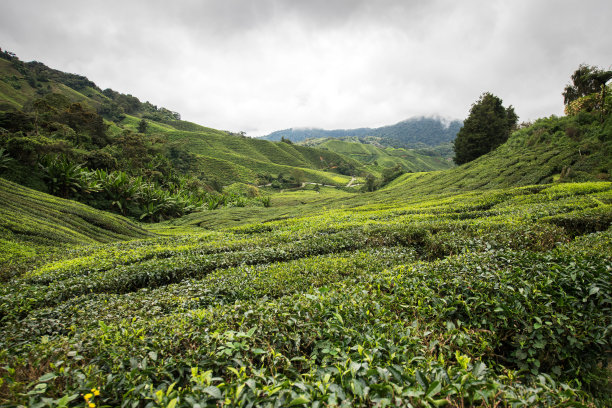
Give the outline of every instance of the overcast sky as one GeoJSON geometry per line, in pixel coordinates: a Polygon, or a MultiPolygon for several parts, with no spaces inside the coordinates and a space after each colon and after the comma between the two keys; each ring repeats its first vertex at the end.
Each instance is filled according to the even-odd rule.
{"type": "Polygon", "coordinates": [[[413,116],[428,115],[465,119],[473,102],[486,90],[504,99],[504,104],[514,106],[522,121],[563,112],[561,92],[580,62],[610,69],[612,62],[612,0],[552,1],[525,0],[439,1],[380,0],[181,0],[169,1],[95,0],[63,1],[1,0],[0,5],[0,48],[16,53],[24,61],[38,60],[53,68],[84,75],[97,84],[179,112],[184,119],[215,128],[259,135],[290,127],[350,128],[389,125],[413,116]]]}

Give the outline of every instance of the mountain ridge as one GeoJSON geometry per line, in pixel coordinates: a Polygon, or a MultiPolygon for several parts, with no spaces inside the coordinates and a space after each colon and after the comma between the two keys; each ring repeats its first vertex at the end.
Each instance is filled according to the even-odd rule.
{"type": "Polygon", "coordinates": [[[375,128],[338,129],[328,130],[320,128],[292,128],[275,131],[261,138],[273,141],[285,139],[295,142],[301,142],[308,139],[321,138],[333,138],[356,137],[365,142],[376,140],[386,147],[420,148],[432,147],[453,141],[463,122],[459,120],[449,120],[436,115],[430,116],[417,116],[403,120],[392,125],[388,125],[375,128]]]}

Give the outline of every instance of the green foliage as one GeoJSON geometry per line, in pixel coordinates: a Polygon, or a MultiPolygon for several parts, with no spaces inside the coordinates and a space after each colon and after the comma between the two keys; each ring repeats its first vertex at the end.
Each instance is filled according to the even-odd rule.
{"type": "MultiPolygon", "coordinates": [[[[41,171],[54,191],[151,222],[191,213],[150,227],[150,233],[123,218],[0,180],[0,392],[0,405],[15,406],[210,406],[608,406],[612,400],[608,365],[612,319],[612,229],[612,183],[603,180],[610,174],[609,117],[583,111],[571,117],[542,119],[519,130],[495,151],[453,170],[397,175],[399,168],[386,171],[387,186],[367,194],[356,194],[323,185],[258,197],[252,185],[224,183],[254,179],[288,185],[311,180],[345,186],[351,178],[326,171],[355,163],[330,152],[286,143],[268,143],[192,125],[132,97],[99,92],[85,83],[75,86],[101,100],[112,100],[128,113],[148,109],[152,115],[165,115],[164,123],[149,119],[148,135],[134,133],[143,117],[126,114],[122,123],[105,129],[108,145],[95,145],[89,120],[96,117],[49,93],[9,118],[17,127],[2,133],[2,144],[15,160],[9,167],[23,169],[54,149],[65,156],[48,155],[41,171]],[[177,172],[176,163],[187,158],[186,172],[207,169],[218,191],[210,192],[203,180],[177,172]],[[116,170],[78,166],[86,161],[110,164],[116,170]]],[[[27,77],[35,85],[45,82],[45,72],[27,77]]]]}
{"type": "Polygon", "coordinates": [[[487,92],[481,95],[478,101],[472,105],[469,116],[464,122],[463,127],[460,129],[454,142],[454,147],[455,155],[454,160],[456,164],[463,164],[473,160],[496,148],[505,142],[516,125],[518,118],[512,107],[504,108],[501,99],[487,92]]]}
{"type": "Polygon", "coordinates": [[[115,102],[113,101],[104,101],[98,110],[98,113],[106,119],[117,123],[122,121],[125,117],[124,109],[115,102]]]}
{"type": "MultiPolygon", "coordinates": [[[[456,169],[440,172],[414,173],[401,176],[389,185],[393,188],[380,195],[380,200],[395,201],[407,197],[485,189],[554,182],[609,180],[612,169],[612,139],[606,136],[606,128],[612,125],[612,116],[608,115],[603,124],[598,123],[597,113],[584,112],[579,115],[568,117],[554,117],[538,119],[533,125],[515,131],[506,143],[489,153],[456,169]],[[574,136],[570,137],[569,127],[574,129],[574,136]]],[[[368,200],[378,200],[375,196],[368,200]]]]}
{"type": "Polygon", "coordinates": [[[50,193],[65,198],[76,198],[97,208],[112,211],[146,221],[160,221],[181,216],[194,211],[213,210],[223,206],[245,207],[249,204],[256,205],[259,192],[254,186],[235,186],[223,194],[211,194],[206,190],[204,185],[195,179],[184,177],[162,185],[139,176],[132,176],[122,171],[107,171],[100,169],[93,171],[73,162],[62,156],[45,157],[40,166],[43,172],[43,177],[50,193]]]}
{"type": "Polygon", "coordinates": [[[94,182],[92,184],[87,170],[83,169],[81,165],[70,162],[66,157],[60,156],[53,157],[45,156],[39,165],[43,172],[43,177],[48,187],[49,193],[65,198],[74,197],[76,193],[98,190],[98,185],[94,182]]]}
{"type": "Polygon", "coordinates": [[[266,207],[266,208],[271,206],[271,197],[269,196],[263,196],[259,198],[264,207],[266,207]]]}
{"type": "MultiPolygon", "coordinates": [[[[0,178],[0,231],[3,238],[2,252],[7,254],[15,249],[24,254],[28,254],[30,250],[35,251],[27,257],[42,256],[49,247],[111,241],[152,236],[150,234],[123,218],[96,210],[82,204],[38,192],[0,178]]],[[[9,267],[10,263],[2,263],[4,267],[9,267]]]]}
{"type": "Polygon", "coordinates": [[[138,127],[138,132],[141,133],[147,133],[148,125],[147,121],[143,119],[139,122],[138,127]]]}
{"type": "Polygon", "coordinates": [[[334,405],[450,406],[600,404],[607,402],[606,375],[599,367],[606,362],[612,297],[609,245],[612,239],[609,223],[592,223],[572,242],[575,232],[550,218],[572,213],[576,220],[593,218],[588,209],[597,209],[605,221],[610,213],[612,184],[603,182],[526,187],[419,199],[403,206],[369,205],[349,210],[341,208],[216,232],[182,230],[167,237],[77,248],[58,259],[49,259],[0,289],[0,342],[4,387],[0,396],[7,404],[34,404],[87,397],[99,405],[129,405],[146,401],[159,405],[334,405]]]}
{"type": "Polygon", "coordinates": [[[8,169],[10,164],[14,161],[6,151],[4,148],[0,147],[0,174],[1,174],[8,169]]]}
{"type": "Polygon", "coordinates": [[[566,86],[563,92],[564,104],[567,105],[580,98],[594,93],[598,93],[604,89],[605,89],[605,85],[612,77],[612,71],[605,71],[595,66],[590,66],[582,63],[575,72],[571,75],[572,84],[566,86]]]}
{"type": "Polygon", "coordinates": [[[437,152],[444,152],[438,148],[421,151],[408,150],[401,148],[397,149],[389,147],[384,148],[368,143],[360,143],[358,138],[347,138],[343,139],[333,138],[325,139],[313,139],[303,142],[304,145],[326,149],[344,156],[349,157],[363,164],[369,172],[379,175],[386,168],[398,165],[410,172],[443,170],[452,167],[451,163],[443,157],[450,157],[450,155],[443,156],[437,152]]]}
{"type": "Polygon", "coordinates": [[[384,169],[382,173],[381,182],[383,186],[388,184],[400,176],[405,172],[403,168],[399,165],[396,165],[396,166],[389,168],[384,169]]]}
{"type": "Polygon", "coordinates": [[[252,185],[248,185],[243,183],[234,183],[222,189],[227,193],[232,195],[250,197],[257,197],[261,194],[258,188],[252,185]]]}
{"type": "Polygon", "coordinates": [[[362,188],[364,192],[365,191],[368,192],[372,192],[379,188],[379,182],[372,174],[368,174],[365,179],[365,183],[362,188]]]}
{"type": "Polygon", "coordinates": [[[235,182],[254,183],[260,173],[279,174],[296,174],[301,172],[303,181],[345,186],[359,170],[360,164],[332,152],[285,144],[280,145],[209,128],[181,120],[178,113],[144,102],[131,95],[125,95],[109,89],[102,90],[83,77],[67,75],[63,76],[39,63],[27,64],[7,54],[0,58],[0,78],[19,85],[19,90],[0,79],[0,93],[10,104],[0,108],[0,127],[9,132],[2,131],[0,143],[20,165],[18,171],[10,178],[36,188],[41,186],[42,175],[36,167],[42,156],[63,154],[73,162],[84,163],[91,169],[119,170],[161,184],[172,182],[175,174],[197,177],[219,192],[223,186],[235,182]],[[41,95],[38,86],[44,77],[50,88],[41,95]],[[34,168],[26,177],[27,167],[34,168]],[[142,123],[147,123],[147,129],[142,129],[142,123]]]}

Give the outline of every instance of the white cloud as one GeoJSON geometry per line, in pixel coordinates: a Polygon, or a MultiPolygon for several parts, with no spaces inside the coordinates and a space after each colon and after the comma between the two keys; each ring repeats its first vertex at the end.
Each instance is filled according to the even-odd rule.
{"type": "Polygon", "coordinates": [[[484,90],[492,92],[514,106],[523,120],[562,113],[561,91],[575,68],[582,62],[608,67],[611,62],[612,34],[606,19],[612,9],[608,1],[586,0],[577,5],[568,1],[436,1],[432,2],[320,0],[306,2],[274,0],[237,0],[164,2],[160,1],[52,1],[6,0],[0,4],[0,47],[16,52],[22,60],[39,60],[54,68],[85,75],[102,87],[109,87],[182,113],[183,118],[212,127],[258,134],[289,127],[310,126],[333,128],[371,127],[393,123],[415,115],[436,114],[453,118],[465,118],[471,105],[484,90]]]}

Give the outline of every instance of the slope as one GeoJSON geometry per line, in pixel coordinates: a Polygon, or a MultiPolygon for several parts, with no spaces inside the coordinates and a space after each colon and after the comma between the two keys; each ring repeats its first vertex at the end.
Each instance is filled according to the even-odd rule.
{"type": "Polygon", "coordinates": [[[457,194],[443,202],[426,198],[399,206],[372,205],[368,208],[331,210],[300,218],[248,225],[216,232],[182,230],[184,234],[116,245],[104,245],[73,253],[71,257],[43,264],[0,288],[0,373],[6,385],[0,388],[0,403],[10,405],[55,404],[85,398],[100,406],[136,405],[145,399],[176,407],[228,405],[277,406],[371,406],[391,400],[394,406],[416,406],[423,400],[456,406],[592,405],[593,399],[610,397],[605,370],[599,369],[610,346],[609,336],[611,289],[609,211],[612,199],[610,182],[536,186],[457,194]],[[577,232],[571,225],[587,226],[577,232]]]}
{"type": "Polygon", "coordinates": [[[404,176],[378,192],[323,198],[301,206],[264,208],[245,224],[243,217],[253,210],[229,214],[236,222],[232,228],[220,227],[218,218],[227,216],[230,210],[203,214],[213,231],[192,227],[200,215],[185,216],[183,225],[157,225],[156,231],[168,234],[149,239],[84,246],[68,251],[62,259],[46,259],[0,287],[0,404],[10,406],[160,406],[171,407],[224,406],[366,407],[379,406],[610,406],[609,329],[612,322],[612,229],[612,185],[610,181],[610,117],[603,123],[589,113],[572,117],[543,119],[515,133],[505,145],[469,164],[444,171],[404,176]]]}
{"type": "Polygon", "coordinates": [[[356,160],[365,165],[368,171],[379,176],[383,169],[398,165],[407,172],[417,172],[443,170],[453,167],[453,163],[441,157],[424,155],[414,151],[401,148],[381,148],[369,143],[362,143],[356,138],[341,139],[335,138],[329,138],[325,139],[311,139],[302,143],[312,147],[316,147],[334,152],[356,160]]]}
{"type": "MultiPolygon", "coordinates": [[[[609,181],[612,173],[612,115],[608,115],[606,122],[600,123],[598,114],[583,111],[583,115],[543,118],[530,125],[513,133],[507,142],[493,151],[469,163],[448,170],[405,174],[399,177],[381,190],[349,197],[331,197],[321,194],[320,199],[295,207],[275,207],[273,199],[273,207],[258,209],[257,218],[264,220],[285,219],[304,216],[339,208],[367,208],[371,205],[383,205],[388,208],[420,201],[426,198],[443,200],[454,195],[471,191],[480,192],[496,189],[557,182],[588,181],[609,181]]],[[[192,214],[177,221],[180,225],[204,225],[210,228],[219,220],[223,220],[223,225],[238,225],[255,221],[254,216],[246,209],[235,208],[227,210],[230,217],[205,213],[192,214]]]]}
{"type": "Polygon", "coordinates": [[[31,259],[51,251],[55,248],[66,248],[76,245],[103,243],[149,237],[154,235],[120,216],[100,211],[74,201],[66,200],[33,190],[0,178],[0,265],[0,277],[11,269],[11,265],[21,263],[27,259],[31,259]]]}
{"type": "Polygon", "coordinates": [[[608,114],[605,122],[600,123],[598,114],[585,112],[579,115],[538,119],[533,125],[513,133],[507,142],[491,152],[475,160],[450,171],[403,175],[392,183],[386,191],[380,193],[380,199],[402,196],[408,194],[423,194],[488,189],[504,187],[557,182],[609,180],[612,174],[612,115],[608,114]]]}
{"type": "Polygon", "coordinates": [[[342,156],[334,152],[285,143],[276,143],[240,136],[229,135],[212,129],[205,132],[168,131],[164,133],[170,143],[180,143],[184,149],[197,156],[200,170],[207,174],[218,177],[223,183],[240,182],[255,182],[259,175],[266,174],[276,177],[281,174],[289,175],[301,171],[305,181],[309,181],[335,185],[345,185],[350,179],[350,174],[362,171],[360,163],[342,156]],[[343,175],[332,170],[338,169],[347,174],[343,175]]]}
{"type": "MultiPolygon", "coordinates": [[[[70,101],[82,104],[85,109],[92,109],[105,118],[111,143],[126,130],[138,133],[140,121],[144,120],[147,124],[146,134],[149,139],[165,145],[164,153],[170,157],[177,168],[225,185],[235,182],[255,182],[261,174],[276,177],[282,174],[300,173],[303,180],[335,185],[346,185],[350,179],[350,174],[359,173],[359,163],[328,151],[281,143],[275,143],[247,138],[235,133],[213,129],[182,120],[177,112],[145,102],[131,95],[121,94],[110,89],[102,90],[87,78],[54,70],[38,62],[24,63],[11,53],[0,53],[0,111],[16,113],[19,119],[28,119],[28,114],[35,110],[34,104],[50,95],[61,94],[70,101]]],[[[71,146],[75,141],[60,139],[59,132],[48,135],[56,146],[71,146]]],[[[82,146],[75,146],[70,153],[74,156],[84,155],[82,146]]],[[[2,136],[8,139],[9,135],[2,129],[2,136]]]]}

